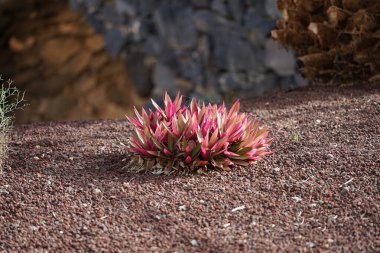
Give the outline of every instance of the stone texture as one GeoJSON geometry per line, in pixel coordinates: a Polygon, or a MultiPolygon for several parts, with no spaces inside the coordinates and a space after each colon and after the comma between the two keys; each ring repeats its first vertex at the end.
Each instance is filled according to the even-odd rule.
{"type": "Polygon", "coordinates": [[[91,75],[83,75],[82,77],[72,84],[75,91],[75,93],[79,95],[80,96],[85,96],[87,92],[88,92],[96,87],[97,81],[96,77],[91,75]]]}
{"type": "Polygon", "coordinates": [[[80,47],[79,41],[75,39],[71,38],[55,38],[46,42],[42,47],[41,53],[41,57],[46,63],[51,64],[62,64],[66,62],[72,56],[79,51],[80,47]]]}
{"type": "MultiPolygon", "coordinates": [[[[117,7],[115,3],[116,2],[107,2],[103,1],[104,4],[101,7],[99,15],[109,27],[111,27],[118,26],[123,24],[125,20],[125,16],[124,15],[120,15],[117,9],[115,8],[117,7]]],[[[94,6],[90,4],[89,4],[88,6],[94,6]]]]}
{"type": "Polygon", "coordinates": [[[125,61],[127,67],[127,71],[133,83],[134,83],[137,94],[142,97],[147,97],[151,94],[153,87],[152,75],[151,75],[153,67],[149,64],[147,64],[144,60],[146,56],[144,53],[138,51],[136,52],[130,52],[128,56],[125,61]]]}
{"type": "Polygon", "coordinates": [[[243,16],[244,10],[244,5],[243,0],[228,0],[228,6],[233,17],[237,22],[240,22],[243,16]]]}
{"type": "Polygon", "coordinates": [[[79,52],[75,55],[69,60],[60,68],[58,72],[60,75],[67,76],[67,75],[76,76],[83,72],[88,66],[92,58],[92,56],[91,52],[87,50],[84,50],[79,52]]]}
{"type": "Polygon", "coordinates": [[[250,27],[248,33],[248,39],[252,46],[256,48],[260,48],[264,47],[265,43],[267,39],[265,35],[259,29],[255,27],[250,27]]]}
{"type": "Polygon", "coordinates": [[[137,14],[137,6],[134,5],[127,1],[123,0],[115,0],[115,5],[117,13],[118,12],[122,15],[126,15],[127,17],[132,18],[136,16],[137,14]]]}
{"type": "Polygon", "coordinates": [[[104,44],[104,40],[101,36],[96,35],[86,38],[85,42],[85,46],[89,49],[94,52],[97,52],[103,49],[105,45],[104,44]]]}
{"type": "Polygon", "coordinates": [[[245,14],[244,17],[244,25],[247,29],[254,28],[252,27],[259,29],[264,35],[268,35],[273,28],[275,27],[275,23],[270,19],[268,15],[263,9],[259,8],[249,8],[245,14]]]}
{"type": "Polygon", "coordinates": [[[191,0],[191,2],[195,7],[200,8],[206,8],[208,7],[211,0],[191,0]]]}
{"type": "Polygon", "coordinates": [[[228,12],[227,10],[227,6],[225,4],[224,0],[212,0],[211,6],[211,10],[212,10],[217,13],[223,16],[227,16],[228,12]]]}
{"type": "MultiPolygon", "coordinates": [[[[11,17],[12,21],[7,26],[3,28],[0,40],[0,73],[7,77],[14,79],[17,87],[26,91],[26,98],[29,105],[25,110],[18,111],[16,117],[17,123],[26,123],[35,121],[93,119],[106,118],[123,118],[125,114],[130,112],[133,104],[140,105],[144,102],[138,98],[126,73],[124,63],[119,59],[113,60],[106,50],[103,37],[96,33],[85,21],[85,17],[75,13],[71,10],[65,1],[23,0],[12,0],[7,10],[0,8],[0,17],[7,19],[11,17]]],[[[101,6],[101,0],[87,0],[80,5],[82,9],[88,4],[101,6]]]]}
{"type": "Polygon", "coordinates": [[[107,50],[111,55],[112,57],[116,58],[125,44],[126,42],[126,37],[121,30],[117,29],[110,29],[105,35],[105,45],[107,50]]]}
{"type": "Polygon", "coordinates": [[[154,15],[154,19],[157,26],[158,33],[162,40],[165,40],[170,47],[175,50],[184,50],[193,48],[196,44],[197,40],[197,33],[195,27],[192,22],[192,10],[188,7],[183,5],[179,5],[163,5],[155,11],[154,15]]]}
{"type": "Polygon", "coordinates": [[[276,5],[276,0],[266,0],[265,3],[265,9],[267,14],[274,20],[280,19],[281,15],[276,5]]]}
{"type": "Polygon", "coordinates": [[[193,57],[184,57],[179,59],[179,67],[180,77],[190,81],[195,84],[200,84],[204,82],[201,68],[200,59],[199,55],[195,54],[191,56],[193,57]]]}
{"type": "MultiPolygon", "coordinates": [[[[116,36],[106,45],[115,56],[119,54],[125,61],[127,69],[139,94],[143,96],[153,95],[170,88],[172,93],[181,88],[177,85],[182,82],[171,84],[173,80],[185,80],[192,83],[191,87],[186,95],[200,93],[196,90],[202,87],[208,92],[214,92],[219,93],[219,97],[231,97],[228,93],[232,92],[236,96],[246,96],[246,94],[262,94],[265,88],[257,88],[259,84],[256,80],[267,80],[261,85],[266,85],[270,88],[281,88],[280,79],[295,75],[295,67],[290,60],[289,56],[282,50],[274,49],[275,53],[265,51],[273,49],[266,45],[271,29],[275,27],[275,19],[278,14],[274,0],[199,0],[185,1],[165,0],[161,1],[147,0],[101,0],[106,6],[115,6],[119,14],[128,17],[119,26],[104,14],[97,18],[104,19],[103,26],[99,22],[92,24],[108,38],[111,30],[118,29],[126,32],[127,38],[119,38],[120,42],[115,42],[116,36]],[[167,73],[170,85],[157,81],[165,79],[156,72],[167,73]],[[284,67],[281,60],[277,61],[273,57],[278,53],[279,57],[284,56],[289,65],[284,67]],[[164,65],[166,70],[162,71],[161,67],[153,68],[157,62],[164,65]],[[272,84],[267,84],[271,80],[278,83],[272,84]],[[223,87],[219,86],[222,79],[223,87]],[[111,43],[120,43],[115,46],[111,43]]],[[[96,8],[91,4],[86,4],[86,9],[83,13],[88,16],[94,8],[95,14],[105,7],[96,8]]]]}
{"type": "Polygon", "coordinates": [[[44,80],[46,82],[44,86],[41,85],[41,80],[37,79],[33,80],[27,87],[24,87],[28,90],[28,94],[38,99],[44,97],[55,96],[62,92],[67,84],[68,83],[72,80],[68,77],[63,77],[57,78],[55,75],[54,77],[50,76],[44,80]]]}
{"type": "Polygon", "coordinates": [[[98,53],[93,55],[89,64],[89,66],[88,66],[91,71],[97,71],[106,64],[110,61],[110,57],[102,51],[103,52],[98,53]]]}
{"type": "Polygon", "coordinates": [[[202,32],[208,33],[212,33],[215,31],[219,31],[221,27],[226,27],[231,26],[226,19],[222,17],[217,15],[217,14],[210,11],[204,10],[200,10],[194,14],[193,19],[195,25],[198,30],[202,32]]]}
{"type": "Polygon", "coordinates": [[[240,81],[237,75],[235,74],[229,73],[225,73],[221,75],[219,81],[221,89],[225,92],[231,91],[235,92],[235,91],[239,90],[240,85],[240,81]]]}
{"type": "Polygon", "coordinates": [[[21,40],[15,37],[11,37],[9,41],[9,46],[12,51],[17,52],[21,52],[27,50],[32,47],[35,42],[35,38],[33,37],[28,37],[23,40],[21,40]]]}
{"type": "MultiPolygon", "coordinates": [[[[276,9],[273,0],[195,0],[187,1],[165,0],[69,0],[70,7],[83,16],[71,12],[64,2],[56,1],[31,0],[26,2],[21,0],[14,0],[6,12],[0,9],[0,22],[5,30],[0,39],[0,49],[9,47],[9,40],[12,36],[18,39],[16,47],[23,49],[27,37],[32,33],[36,41],[23,51],[15,52],[0,52],[2,56],[0,62],[10,62],[16,66],[1,64],[1,70],[13,75],[31,67],[25,63],[30,62],[43,81],[67,75],[70,84],[58,89],[57,95],[74,93],[74,87],[82,87],[78,83],[88,84],[90,92],[104,85],[106,101],[111,101],[118,106],[124,106],[124,101],[133,101],[120,95],[130,89],[130,81],[112,77],[128,74],[138,94],[143,97],[154,96],[160,97],[166,88],[171,93],[181,90],[188,96],[208,96],[220,99],[254,96],[265,92],[269,89],[286,88],[293,82],[300,86],[303,81],[297,78],[291,55],[285,55],[284,50],[272,47],[267,41],[270,31],[275,24],[276,9]],[[110,67],[115,61],[126,67],[116,67],[113,73],[110,67]],[[26,55],[31,55],[35,62],[27,60],[26,55]],[[11,19],[7,15],[19,13],[11,19]],[[85,21],[94,29],[89,29],[85,21]],[[104,47],[112,57],[108,57],[104,47]],[[286,60],[277,60],[283,56],[286,60]],[[91,86],[96,79],[95,87],[91,86]],[[22,11],[29,14],[23,16],[22,11]],[[80,29],[75,25],[80,23],[80,29]],[[125,87],[119,84],[125,82],[125,87]],[[59,38],[60,42],[53,42],[59,38]],[[73,44],[68,46],[63,43],[73,44]]],[[[83,106],[83,114],[89,117],[99,117],[104,114],[87,102],[82,102],[78,96],[74,94],[76,106],[83,106]]],[[[24,80],[31,78],[25,75],[24,80]]],[[[43,86],[35,84],[37,88],[43,86]]]]}
{"type": "Polygon", "coordinates": [[[282,76],[291,76],[295,74],[296,63],[295,58],[293,54],[280,47],[278,43],[277,43],[272,40],[267,40],[265,44],[266,51],[266,55],[265,60],[266,65],[278,74],[282,76]]]}
{"type": "Polygon", "coordinates": [[[170,68],[165,65],[161,63],[157,63],[154,68],[153,73],[153,81],[155,85],[155,93],[161,94],[165,92],[166,91],[172,91],[176,89],[175,84],[175,82],[173,74],[170,68]]]}

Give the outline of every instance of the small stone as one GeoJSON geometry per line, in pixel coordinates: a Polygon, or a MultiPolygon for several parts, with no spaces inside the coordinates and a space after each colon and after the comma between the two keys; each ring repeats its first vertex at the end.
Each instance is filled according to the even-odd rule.
{"type": "Polygon", "coordinates": [[[191,245],[195,247],[198,246],[198,242],[194,239],[190,241],[191,245]]]}
{"type": "Polygon", "coordinates": [[[227,223],[222,225],[224,226],[222,227],[226,228],[230,226],[232,224],[228,223],[227,223]]]}
{"type": "Polygon", "coordinates": [[[153,217],[157,220],[160,220],[166,218],[166,215],[157,215],[153,217]]]}
{"type": "Polygon", "coordinates": [[[179,211],[185,211],[186,210],[186,206],[184,205],[180,205],[178,208],[179,211]]]}
{"type": "Polygon", "coordinates": [[[40,228],[37,226],[29,226],[29,227],[32,231],[36,231],[40,228]]]}
{"type": "Polygon", "coordinates": [[[296,202],[301,202],[302,200],[302,198],[297,196],[295,196],[291,198],[296,202]]]}
{"type": "Polygon", "coordinates": [[[101,193],[101,190],[97,188],[96,187],[93,191],[93,193],[97,195],[101,193]]]}
{"type": "Polygon", "coordinates": [[[236,212],[242,210],[246,209],[245,208],[245,205],[243,205],[238,207],[237,207],[231,210],[231,212],[236,212]]]}
{"type": "Polygon", "coordinates": [[[7,191],[3,189],[0,189],[0,195],[8,195],[11,194],[7,191]]]}

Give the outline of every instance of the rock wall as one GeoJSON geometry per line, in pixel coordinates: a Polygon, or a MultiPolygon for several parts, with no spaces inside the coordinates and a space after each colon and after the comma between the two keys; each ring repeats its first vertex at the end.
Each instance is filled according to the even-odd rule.
{"type": "Polygon", "coordinates": [[[164,90],[174,91],[179,90],[189,95],[205,97],[217,100],[233,97],[250,97],[260,95],[269,90],[306,84],[306,81],[296,74],[294,55],[280,48],[268,37],[278,15],[274,0],[151,0],[70,0],[71,7],[76,11],[85,15],[88,23],[104,36],[106,49],[113,57],[122,59],[127,66],[127,70],[139,94],[144,97],[149,96],[160,97],[164,90]]]}
{"type": "Polygon", "coordinates": [[[136,94],[126,73],[124,64],[119,59],[112,59],[106,51],[104,45],[103,37],[99,35],[87,24],[82,16],[72,11],[66,1],[24,0],[3,0],[0,4],[0,73],[15,80],[15,85],[26,92],[29,106],[17,115],[17,122],[31,122],[47,120],[63,120],[113,118],[121,118],[131,110],[132,104],[141,103],[136,94]]]}

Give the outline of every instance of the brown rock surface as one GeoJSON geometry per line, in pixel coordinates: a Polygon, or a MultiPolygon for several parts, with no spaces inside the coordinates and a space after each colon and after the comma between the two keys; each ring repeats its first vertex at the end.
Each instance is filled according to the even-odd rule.
{"type": "Polygon", "coordinates": [[[21,111],[17,112],[17,123],[26,123],[38,121],[81,119],[124,118],[126,112],[131,110],[133,104],[138,104],[139,102],[131,82],[128,78],[122,61],[112,59],[105,50],[103,37],[95,32],[85,21],[85,17],[73,12],[69,7],[67,1],[21,0],[12,0],[0,9],[0,28],[1,32],[0,41],[0,74],[5,78],[10,78],[15,80],[14,84],[21,90],[26,91],[26,99],[30,106],[21,111]],[[105,92],[105,94],[98,94],[94,90],[105,92]]]}
{"type": "Polygon", "coordinates": [[[11,145],[12,150],[0,176],[0,250],[12,252],[30,252],[47,250],[53,252],[71,251],[142,252],[299,252],[314,251],[347,252],[380,252],[380,212],[380,157],[378,153],[380,149],[380,89],[369,89],[312,87],[306,89],[272,95],[252,101],[243,101],[243,110],[252,113],[270,127],[274,142],[273,149],[275,154],[252,167],[227,173],[213,172],[206,175],[180,176],[161,176],[146,174],[131,174],[123,167],[132,155],[124,150],[133,129],[124,121],[90,121],[66,123],[51,123],[18,126],[13,133],[11,145]]]}
{"type": "Polygon", "coordinates": [[[41,56],[44,61],[49,64],[62,64],[64,63],[71,57],[79,51],[80,47],[79,41],[76,40],[71,38],[60,38],[58,39],[53,39],[46,42],[41,51],[41,56]]]}

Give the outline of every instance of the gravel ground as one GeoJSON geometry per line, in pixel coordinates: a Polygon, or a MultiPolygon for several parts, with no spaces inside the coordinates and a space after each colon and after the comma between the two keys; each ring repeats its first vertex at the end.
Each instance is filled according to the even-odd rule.
{"type": "Polygon", "coordinates": [[[114,121],[51,123],[17,126],[13,135],[11,145],[12,150],[0,176],[0,252],[64,252],[228,252],[311,251],[380,252],[380,90],[375,88],[358,89],[354,88],[309,87],[288,92],[280,92],[252,101],[243,101],[243,110],[251,112],[270,128],[273,139],[273,155],[251,167],[230,172],[211,172],[205,175],[177,176],[167,176],[129,173],[123,166],[132,156],[125,153],[125,145],[131,129],[125,121],[114,121]]]}

